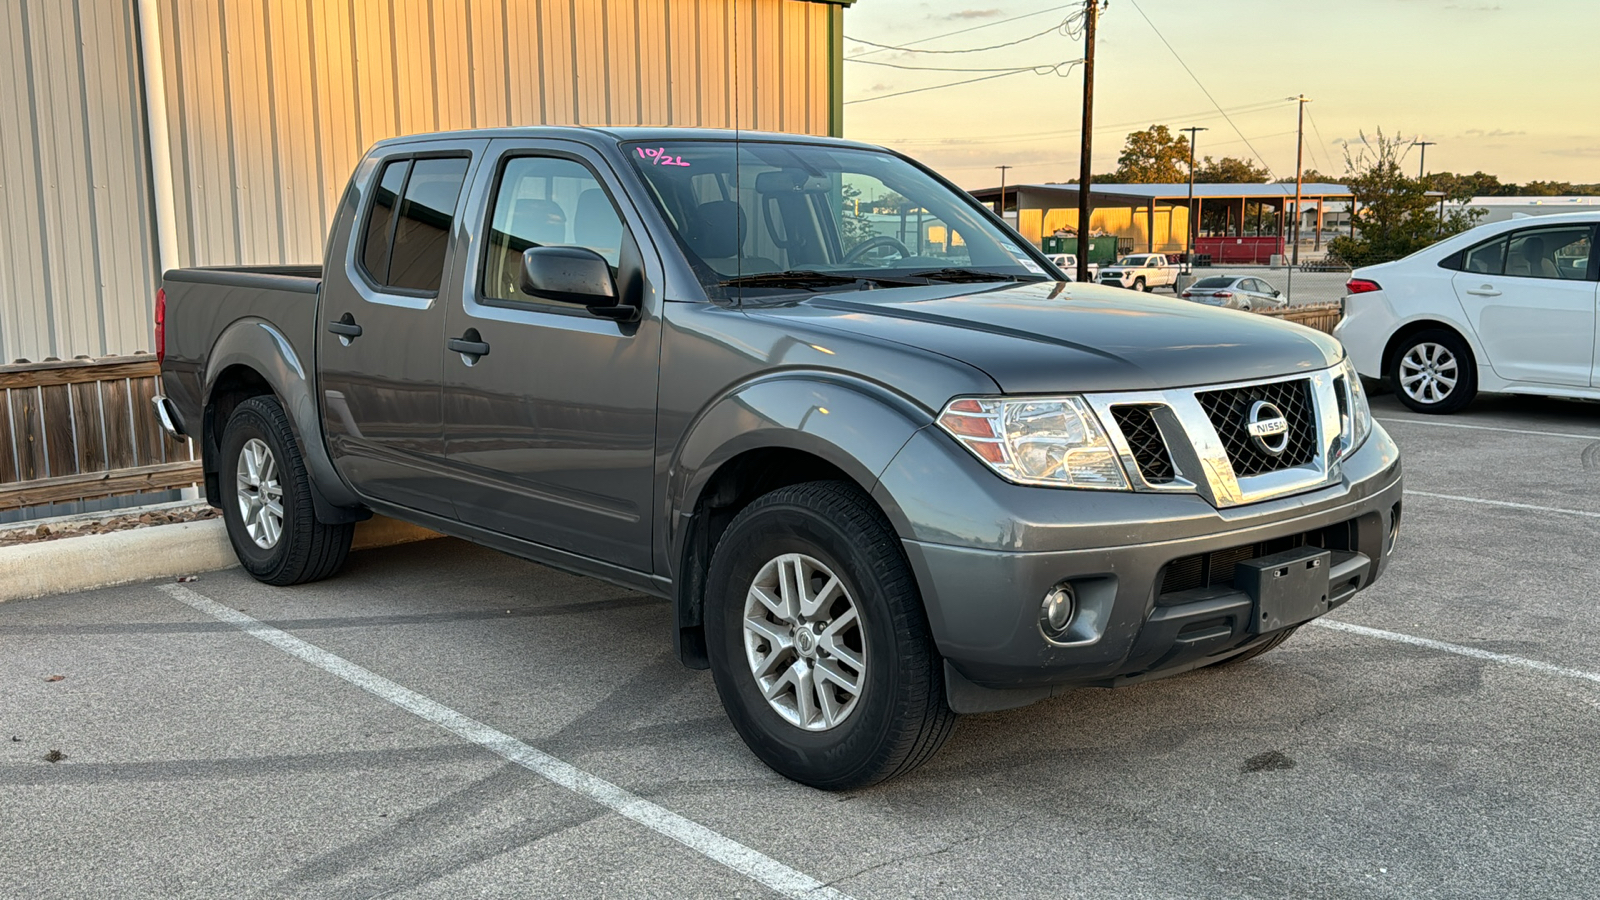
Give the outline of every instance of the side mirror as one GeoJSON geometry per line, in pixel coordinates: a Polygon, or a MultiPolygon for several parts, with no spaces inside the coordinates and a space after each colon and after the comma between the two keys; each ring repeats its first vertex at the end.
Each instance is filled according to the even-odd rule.
{"type": "Polygon", "coordinates": [[[1281,297],[1281,291],[1275,289],[1272,293],[1274,297],[1281,297]]]}
{"type": "Polygon", "coordinates": [[[588,248],[567,246],[532,247],[522,254],[521,291],[536,298],[585,306],[591,313],[606,318],[631,319],[636,312],[631,306],[620,305],[617,287],[609,265],[603,257],[588,248]]]}

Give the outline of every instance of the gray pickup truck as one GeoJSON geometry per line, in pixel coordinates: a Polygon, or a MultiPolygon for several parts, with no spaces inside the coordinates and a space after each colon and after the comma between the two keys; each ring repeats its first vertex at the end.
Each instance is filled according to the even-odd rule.
{"type": "Polygon", "coordinates": [[[756,755],[785,776],[826,789],[857,788],[908,770],[933,755],[960,714],[1016,708],[1070,687],[1122,685],[1255,656],[1370,585],[1385,569],[1398,530],[1402,488],[1398,448],[1372,419],[1359,379],[1332,338],[1268,318],[1063,281],[1049,260],[966,194],[910,159],[869,145],[787,135],[658,129],[527,128],[420,135],[378,143],[359,164],[337,209],[321,267],[187,268],[166,273],[157,324],[165,393],[156,402],[170,429],[202,447],[207,500],[221,509],[243,567],[266,584],[288,585],[331,576],[345,559],[354,523],[375,511],[564,570],[608,580],[671,602],[674,646],[686,666],[709,668],[733,725],[756,755]]]}

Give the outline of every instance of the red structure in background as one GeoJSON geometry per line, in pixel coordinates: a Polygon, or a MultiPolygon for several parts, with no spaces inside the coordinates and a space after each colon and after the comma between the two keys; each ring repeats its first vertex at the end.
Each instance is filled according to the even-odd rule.
{"type": "Polygon", "coordinates": [[[1285,253],[1285,239],[1279,235],[1241,236],[1214,237],[1198,236],[1194,238],[1196,256],[1209,256],[1212,265],[1241,264],[1268,264],[1273,256],[1285,253]]]}

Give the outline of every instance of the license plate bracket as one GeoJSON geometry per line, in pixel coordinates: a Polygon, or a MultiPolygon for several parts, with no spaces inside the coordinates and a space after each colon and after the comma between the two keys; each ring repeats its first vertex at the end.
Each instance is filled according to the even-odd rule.
{"type": "Polygon", "coordinates": [[[1234,586],[1251,597],[1253,612],[1250,632],[1267,633],[1307,621],[1328,612],[1330,552],[1322,548],[1304,547],[1237,563],[1235,570],[1234,586]]]}

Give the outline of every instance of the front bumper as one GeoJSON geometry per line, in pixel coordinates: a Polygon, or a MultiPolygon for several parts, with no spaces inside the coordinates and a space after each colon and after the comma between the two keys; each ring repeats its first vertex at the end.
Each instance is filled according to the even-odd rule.
{"type": "MultiPolygon", "coordinates": [[[[1183,672],[1240,653],[1271,634],[1256,619],[1259,604],[1219,568],[1295,546],[1320,546],[1331,552],[1329,594],[1323,611],[1345,603],[1384,572],[1401,512],[1402,484],[1398,449],[1378,426],[1365,444],[1342,463],[1342,481],[1327,488],[1220,511],[1195,496],[1053,490],[998,484],[999,480],[982,471],[984,480],[950,490],[970,514],[931,521],[915,507],[908,514],[917,524],[903,544],[919,583],[937,646],[946,661],[951,704],[959,713],[1023,706],[1064,687],[1115,686],[1183,672]],[[1058,584],[1070,583],[1079,599],[1073,629],[1063,643],[1047,640],[1038,624],[1042,598],[1058,584]],[[1201,585],[1168,575],[1174,565],[1224,573],[1201,585]],[[985,536],[977,522],[1009,515],[1009,532],[985,536]]],[[[881,502],[905,487],[906,472],[894,465],[879,484],[881,502]]],[[[934,463],[912,440],[901,460],[921,469],[922,481],[934,463]]],[[[953,473],[941,482],[958,485],[953,473]]]]}

